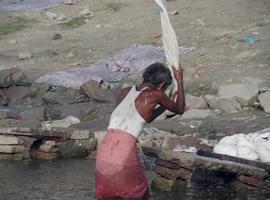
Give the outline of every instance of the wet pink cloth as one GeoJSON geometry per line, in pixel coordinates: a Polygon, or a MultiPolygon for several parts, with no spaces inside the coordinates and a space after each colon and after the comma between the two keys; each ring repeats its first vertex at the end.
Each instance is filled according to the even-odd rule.
{"type": "Polygon", "coordinates": [[[119,130],[109,129],[106,135],[99,146],[98,151],[96,162],[95,175],[96,197],[99,198],[113,198],[117,197],[126,198],[141,198],[145,196],[148,192],[148,183],[144,171],[140,165],[137,153],[137,149],[136,145],[137,139],[129,133],[119,130]]]}

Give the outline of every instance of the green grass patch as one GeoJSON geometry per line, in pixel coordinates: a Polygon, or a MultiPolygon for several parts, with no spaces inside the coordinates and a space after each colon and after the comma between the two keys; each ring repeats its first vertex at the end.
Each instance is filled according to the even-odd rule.
{"type": "Polygon", "coordinates": [[[60,23],[61,26],[68,28],[77,28],[86,23],[86,19],[87,20],[92,18],[92,16],[80,16],[78,17],[72,18],[72,19],[66,22],[60,23]]]}
{"type": "Polygon", "coordinates": [[[110,2],[112,3],[107,3],[106,5],[108,10],[112,10],[112,11],[116,12],[120,10],[122,6],[122,3],[118,3],[110,2]]]}
{"type": "Polygon", "coordinates": [[[36,20],[24,18],[25,17],[14,16],[16,17],[10,17],[6,19],[0,21],[0,39],[5,35],[7,35],[15,32],[20,31],[24,29],[30,25],[28,24],[35,23],[36,21],[36,20]]]}

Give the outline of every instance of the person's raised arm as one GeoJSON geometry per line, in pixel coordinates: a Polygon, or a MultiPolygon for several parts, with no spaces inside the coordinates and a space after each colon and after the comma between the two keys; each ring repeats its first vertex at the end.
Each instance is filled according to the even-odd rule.
{"type": "Polygon", "coordinates": [[[185,108],[185,99],[183,83],[183,70],[181,67],[177,70],[176,71],[175,67],[172,67],[175,78],[176,78],[178,89],[176,92],[176,102],[172,101],[165,93],[160,93],[159,102],[159,104],[168,110],[177,114],[181,114],[184,112],[185,108]]]}

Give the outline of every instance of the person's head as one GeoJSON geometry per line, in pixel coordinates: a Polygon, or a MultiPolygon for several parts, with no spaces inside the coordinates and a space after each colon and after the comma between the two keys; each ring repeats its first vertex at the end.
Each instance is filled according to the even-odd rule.
{"type": "Polygon", "coordinates": [[[162,88],[167,88],[172,82],[172,78],[170,70],[160,63],[155,63],[147,67],[143,74],[143,83],[149,83],[155,86],[162,86],[162,88]]]}

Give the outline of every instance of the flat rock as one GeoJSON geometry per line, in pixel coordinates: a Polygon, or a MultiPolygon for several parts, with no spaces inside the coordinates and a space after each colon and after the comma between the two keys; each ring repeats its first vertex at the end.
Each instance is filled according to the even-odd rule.
{"type": "Polygon", "coordinates": [[[58,16],[58,14],[53,12],[47,11],[46,14],[47,15],[49,19],[54,20],[56,20],[58,16]]]}
{"type": "Polygon", "coordinates": [[[181,179],[188,181],[191,179],[192,175],[192,171],[183,168],[175,169],[171,169],[158,165],[155,168],[155,172],[160,175],[170,180],[174,180],[175,181],[180,178],[181,179]]]}
{"type": "Polygon", "coordinates": [[[265,112],[270,112],[270,92],[266,92],[261,94],[258,96],[259,101],[265,112]]]}
{"type": "Polygon", "coordinates": [[[241,106],[235,98],[223,98],[210,95],[205,95],[204,97],[209,105],[211,109],[215,110],[216,109],[220,110],[226,113],[232,113],[237,112],[242,110],[242,108],[241,106]]]}
{"type": "Polygon", "coordinates": [[[96,149],[96,145],[97,141],[95,138],[89,138],[91,139],[83,140],[68,140],[61,143],[58,147],[61,157],[65,158],[78,157],[85,157],[89,155],[90,153],[96,149]]]}
{"type": "Polygon", "coordinates": [[[0,87],[3,88],[9,87],[13,85],[18,81],[23,79],[27,76],[18,68],[8,68],[10,69],[5,69],[0,71],[0,87]]]}
{"type": "Polygon", "coordinates": [[[171,192],[172,190],[173,184],[174,186],[174,181],[172,180],[167,179],[160,176],[155,177],[152,181],[151,186],[151,188],[154,190],[164,191],[167,192],[171,192]]]}
{"type": "Polygon", "coordinates": [[[36,107],[34,108],[33,108],[25,110],[18,115],[24,120],[45,120],[43,119],[44,107],[36,107]]]}
{"type": "Polygon", "coordinates": [[[3,90],[5,94],[11,101],[12,102],[16,102],[16,101],[24,99],[28,97],[34,97],[35,95],[35,94],[29,87],[17,86],[13,86],[8,88],[7,88],[3,90]]]}
{"type": "Polygon", "coordinates": [[[23,60],[30,59],[33,57],[32,53],[28,52],[21,52],[17,54],[19,55],[18,56],[19,60],[23,60]]]}
{"type": "Polygon", "coordinates": [[[90,132],[90,130],[73,130],[75,131],[73,131],[68,132],[67,130],[65,137],[66,139],[75,140],[79,140],[88,139],[93,136],[92,135],[90,132]]]}
{"type": "Polygon", "coordinates": [[[82,15],[87,15],[94,16],[93,12],[91,11],[89,7],[84,8],[79,14],[82,15]]]}
{"type": "Polygon", "coordinates": [[[0,93],[0,106],[8,106],[10,102],[10,99],[4,95],[1,95],[0,93]]]}
{"type": "Polygon", "coordinates": [[[157,176],[152,180],[151,187],[154,190],[162,191],[167,192],[175,192],[184,191],[184,190],[186,187],[186,182],[180,179],[176,181],[170,180],[160,176],[157,176]]]}
{"type": "Polygon", "coordinates": [[[31,152],[31,158],[41,160],[52,160],[60,158],[60,153],[58,152],[44,152],[40,150],[36,149],[32,149],[31,152]]]}
{"type": "Polygon", "coordinates": [[[143,132],[142,133],[138,139],[140,144],[142,148],[145,153],[157,153],[162,150],[162,146],[164,141],[165,135],[170,135],[170,133],[165,131],[160,130],[154,127],[150,127],[148,128],[144,128],[143,132]]]}
{"type": "Polygon", "coordinates": [[[9,154],[18,153],[22,153],[25,149],[25,147],[21,145],[0,145],[0,153],[5,153],[9,154]]]}
{"type": "Polygon", "coordinates": [[[91,80],[85,83],[81,86],[81,90],[90,98],[98,102],[106,102],[115,103],[116,99],[116,97],[112,91],[111,90],[107,90],[102,88],[100,83],[97,81],[91,80]]]}
{"type": "Polygon", "coordinates": [[[9,39],[9,44],[13,45],[17,44],[17,40],[15,39],[11,39],[10,41],[9,39]]]}
{"type": "Polygon", "coordinates": [[[64,4],[67,5],[73,5],[75,3],[71,0],[64,0],[64,4]]]}
{"type": "Polygon", "coordinates": [[[64,117],[64,116],[60,110],[55,108],[54,106],[50,105],[47,106],[46,105],[43,111],[43,119],[46,121],[50,121],[63,119],[64,117]]]}
{"type": "Polygon", "coordinates": [[[181,119],[202,119],[213,116],[213,112],[212,111],[208,109],[207,110],[195,109],[191,109],[193,110],[186,111],[181,117],[181,119]]]}
{"type": "Polygon", "coordinates": [[[246,106],[251,103],[256,99],[254,99],[258,94],[259,89],[257,85],[258,84],[256,84],[252,82],[246,82],[248,83],[236,84],[227,84],[219,87],[218,90],[218,96],[220,96],[222,98],[236,98],[242,106],[246,106]]]}
{"type": "Polygon", "coordinates": [[[207,109],[208,107],[208,106],[204,98],[200,97],[198,97],[190,95],[186,95],[185,98],[186,106],[187,110],[198,109],[207,109]]]}
{"type": "Polygon", "coordinates": [[[39,148],[40,151],[49,153],[54,152],[52,153],[58,152],[58,150],[55,146],[55,145],[42,144],[39,148]]]}
{"type": "Polygon", "coordinates": [[[263,181],[255,177],[253,177],[241,175],[242,176],[237,177],[237,181],[238,180],[246,184],[253,186],[262,188],[266,186],[267,184],[263,181]]]}
{"type": "Polygon", "coordinates": [[[11,145],[22,144],[23,142],[23,141],[19,139],[20,138],[14,136],[10,136],[0,135],[0,145],[2,144],[7,145],[11,145]]]}
{"type": "Polygon", "coordinates": [[[201,143],[204,141],[194,136],[186,136],[176,137],[168,135],[165,136],[162,146],[162,149],[173,150],[178,148],[182,148],[187,149],[191,147],[196,147],[194,148],[199,149],[201,147],[201,143]]]}
{"type": "Polygon", "coordinates": [[[96,138],[97,142],[97,149],[102,140],[105,136],[107,133],[107,131],[96,131],[98,132],[94,132],[94,137],[96,138]]]}

